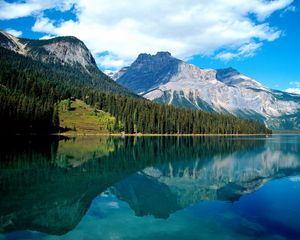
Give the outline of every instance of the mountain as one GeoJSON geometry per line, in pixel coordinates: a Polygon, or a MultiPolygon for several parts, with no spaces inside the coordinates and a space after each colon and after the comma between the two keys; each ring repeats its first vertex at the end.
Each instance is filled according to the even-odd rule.
{"type": "Polygon", "coordinates": [[[151,89],[167,83],[171,76],[175,74],[177,70],[177,68],[181,61],[172,57],[170,53],[164,52],[159,52],[154,56],[147,54],[140,54],[134,63],[130,67],[124,68],[118,73],[113,78],[117,78],[117,82],[122,85],[128,88],[141,95],[143,95],[151,89]]]}
{"type": "Polygon", "coordinates": [[[88,72],[91,72],[91,69],[97,69],[96,63],[92,55],[82,41],[73,36],[60,37],[44,40],[32,40],[28,39],[18,38],[6,32],[0,30],[0,46],[25,56],[29,56],[35,60],[38,60],[47,63],[59,63],[63,65],[67,64],[72,66],[76,65],[80,67],[88,72]]]}
{"type": "Polygon", "coordinates": [[[108,70],[104,70],[103,73],[104,73],[109,77],[113,79],[113,77],[115,74],[115,72],[108,70]]]}
{"type": "Polygon", "coordinates": [[[18,38],[3,31],[0,31],[0,126],[1,134],[6,134],[51,133],[59,131],[59,116],[57,104],[63,99],[77,98],[83,100],[89,104],[95,104],[96,99],[95,95],[104,97],[105,94],[115,94],[137,98],[141,98],[118,84],[98,69],[94,59],[89,51],[81,41],[74,37],[61,37],[48,40],[33,40],[18,38]]]}
{"type": "Polygon", "coordinates": [[[270,89],[264,86],[255,80],[242,74],[236,70],[232,68],[213,70],[215,69],[203,69],[172,57],[170,53],[166,52],[158,52],[156,55],[140,54],[130,67],[121,70],[121,74],[114,76],[117,82],[138,94],[152,101],[170,104],[180,107],[185,107],[195,109],[201,109],[206,111],[232,114],[238,117],[254,119],[265,123],[266,126],[275,129],[300,129],[300,95],[293,94],[270,89]]]}
{"type": "MultiPolygon", "coordinates": [[[[77,99],[91,106],[97,116],[97,110],[106,112],[116,119],[114,126],[110,128],[110,132],[143,133],[158,133],[165,134],[192,133],[205,134],[209,133],[224,134],[259,133],[268,134],[272,132],[264,126],[254,121],[242,120],[235,117],[177,108],[170,106],[153,103],[131,92],[110,78],[98,69],[93,58],[83,43],[74,37],[63,37],[46,40],[30,40],[17,38],[1,31],[0,36],[0,120],[0,129],[3,134],[24,134],[39,133],[46,134],[56,132],[67,128],[59,125],[60,119],[59,103],[64,100],[70,103],[72,99],[77,99]]],[[[84,124],[89,125],[91,119],[86,115],[84,124]]],[[[79,120],[80,116],[74,121],[79,120]]]]}
{"type": "Polygon", "coordinates": [[[122,69],[117,72],[113,73],[111,76],[112,79],[115,80],[119,79],[124,73],[126,73],[129,67],[123,67],[122,69]]]}
{"type": "Polygon", "coordinates": [[[17,54],[27,58],[29,58],[37,62],[47,63],[49,68],[58,68],[59,72],[62,68],[64,72],[71,73],[74,75],[74,82],[80,82],[87,86],[95,87],[97,89],[105,91],[109,91],[121,94],[135,96],[125,88],[117,84],[108,76],[98,69],[95,60],[90,52],[83,42],[75,37],[72,36],[60,37],[44,40],[34,40],[22,38],[18,38],[4,31],[0,30],[0,47],[4,48],[10,51],[10,54],[17,54]]]}

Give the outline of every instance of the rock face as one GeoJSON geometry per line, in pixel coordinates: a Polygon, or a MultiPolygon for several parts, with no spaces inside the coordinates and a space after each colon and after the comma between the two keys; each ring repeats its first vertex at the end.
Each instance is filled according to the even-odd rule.
{"type": "MultiPolygon", "coordinates": [[[[20,54],[23,58],[22,62],[27,62],[29,68],[32,67],[32,62],[44,63],[42,65],[50,71],[54,71],[56,75],[62,74],[62,79],[65,79],[65,75],[69,77],[75,85],[78,84],[92,88],[96,90],[111,92],[134,97],[138,97],[127,89],[119,85],[103,72],[99,70],[95,61],[91,53],[82,41],[72,36],[62,37],[58,37],[46,40],[37,40],[18,38],[4,31],[0,31],[0,48],[9,56],[20,54]]],[[[4,60],[6,56],[1,55],[4,60]]],[[[14,56],[8,59],[15,59],[14,56]]]]}
{"type": "Polygon", "coordinates": [[[15,37],[12,35],[6,32],[0,30],[0,46],[10,50],[16,52],[20,54],[26,55],[27,51],[24,49],[26,46],[27,45],[23,43],[18,39],[20,38],[15,37]]]}
{"type": "Polygon", "coordinates": [[[177,68],[180,60],[172,57],[170,53],[166,52],[159,52],[154,56],[147,54],[140,54],[134,63],[129,67],[121,69],[121,72],[116,74],[114,78],[117,78],[117,82],[122,85],[123,85],[137,93],[141,95],[145,94],[148,91],[163,84],[167,83],[171,76],[177,72],[177,68]]]}
{"type": "Polygon", "coordinates": [[[3,31],[0,31],[0,46],[20,54],[31,57],[35,60],[41,61],[47,63],[59,63],[65,65],[65,64],[69,65],[73,67],[75,66],[79,67],[88,72],[97,69],[96,63],[92,55],[83,42],[76,38],[71,36],[65,37],[59,37],[51,39],[45,40],[32,40],[20,38],[15,37],[3,31]]]}
{"type": "Polygon", "coordinates": [[[265,123],[269,127],[275,129],[300,129],[300,95],[293,94],[269,89],[253,79],[242,74],[233,68],[221,69],[217,70],[211,69],[202,69],[175,58],[170,53],[164,52],[160,52],[155,55],[141,54],[133,64],[124,71],[123,68],[121,76],[116,77],[118,83],[146,98],[155,102],[171,104],[181,107],[185,107],[215,112],[229,113],[239,117],[255,119],[265,123]]]}

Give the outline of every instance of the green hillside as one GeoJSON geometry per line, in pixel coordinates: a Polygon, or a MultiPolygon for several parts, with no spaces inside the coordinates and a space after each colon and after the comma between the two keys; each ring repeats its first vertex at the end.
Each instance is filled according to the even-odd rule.
{"type": "Polygon", "coordinates": [[[72,100],[62,100],[59,105],[59,109],[60,131],[66,134],[92,134],[109,133],[113,131],[115,125],[116,119],[108,113],[98,109],[92,107],[86,104],[80,100],[70,101],[72,100]]]}

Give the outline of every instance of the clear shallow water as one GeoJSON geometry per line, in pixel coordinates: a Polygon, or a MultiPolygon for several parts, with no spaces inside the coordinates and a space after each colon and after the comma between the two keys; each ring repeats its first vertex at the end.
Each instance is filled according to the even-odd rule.
{"type": "Polygon", "coordinates": [[[84,138],[58,141],[54,139],[9,139],[1,145],[0,158],[0,239],[300,239],[300,135],[276,135],[272,137],[204,137],[177,137],[115,138],[84,138]]]}

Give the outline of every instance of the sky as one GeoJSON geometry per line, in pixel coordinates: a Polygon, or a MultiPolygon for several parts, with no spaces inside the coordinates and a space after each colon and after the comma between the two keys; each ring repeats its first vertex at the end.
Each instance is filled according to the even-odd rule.
{"type": "Polygon", "coordinates": [[[154,54],[159,51],[169,51],[173,56],[203,68],[220,68],[233,67],[242,73],[255,79],[270,88],[300,93],[300,0],[167,0],[66,0],[62,1],[54,0],[24,0],[20,1],[0,0],[0,28],[18,37],[37,39],[45,39],[57,36],[75,36],[83,41],[92,52],[100,69],[115,71],[132,63],[140,53],[147,53],[154,54]]]}

